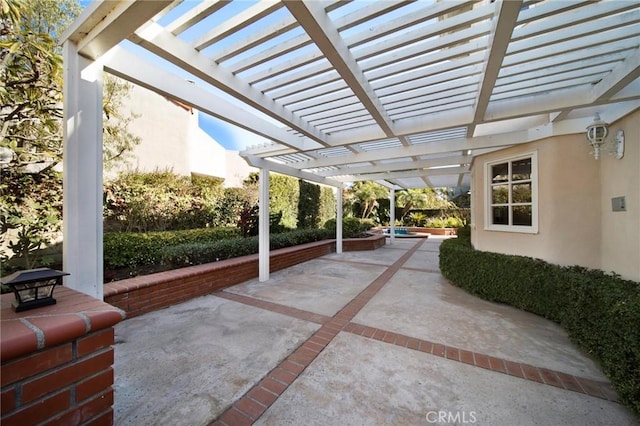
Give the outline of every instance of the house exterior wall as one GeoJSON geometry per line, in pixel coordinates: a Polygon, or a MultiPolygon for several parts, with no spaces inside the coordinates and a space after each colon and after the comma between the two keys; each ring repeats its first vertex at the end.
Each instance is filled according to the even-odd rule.
{"type": "Polygon", "coordinates": [[[472,172],[472,243],[476,249],[507,254],[514,254],[539,258],[558,265],[577,265],[617,273],[628,279],[640,281],[640,144],[637,139],[640,134],[640,112],[610,125],[612,134],[619,128],[624,129],[627,142],[625,157],[620,161],[603,153],[601,160],[595,160],[583,134],[555,137],[520,145],[477,157],[474,162],[472,172]],[[485,225],[487,195],[485,169],[486,163],[530,153],[537,152],[538,175],[538,233],[531,234],[486,230],[485,225]],[[626,196],[627,212],[611,212],[611,197],[626,196]]]}
{"type": "Polygon", "coordinates": [[[625,150],[624,157],[620,160],[606,156],[601,159],[601,222],[602,238],[601,269],[608,271],[613,271],[627,278],[640,281],[640,110],[616,122],[611,124],[609,128],[611,136],[608,138],[613,138],[618,130],[623,130],[625,135],[625,150]],[[625,195],[626,211],[618,212],[612,212],[611,198],[625,195]]]}

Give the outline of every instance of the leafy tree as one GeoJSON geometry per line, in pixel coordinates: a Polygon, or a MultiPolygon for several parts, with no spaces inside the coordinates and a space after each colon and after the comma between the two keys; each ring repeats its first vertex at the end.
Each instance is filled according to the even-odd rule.
{"type": "Polygon", "coordinates": [[[407,190],[399,191],[396,195],[396,201],[399,206],[403,208],[400,219],[403,220],[407,213],[413,208],[420,208],[418,209],[426,208],[428,201],[427,194],[423,191],[415,189],[409,189],[407,190]]]}
{"type": "MultiPolygon", "coordinates": [[[[0,249],[4,258],[10,257],[9,249],[17,257],[29,258],[26,264],[30,266],[38,265],[36,251],[50,243],[52,235],[59,231],[62,205],[58,198],[62,191],[62,180],[60,174],[53,171],[54,166],[61,162],[63,150],[62,123],[62,80],[63,74],[61,48],[57,42],[62,33],[82,10],[77,0],[0,0],[0,167],[4,181],[11,179],[11,185],[0,185],[0,222],[3,234],[0,249]],[[47,193],[51,197],[41,197],[47,193]]],[[[140,140],[127,132],[126,127],[134,117],[124,117],[117,112],[128,90],[124,82],[112,82],[108,76],[105,85],[107,95],[104,102],[106,155],[107,161],[122,158],[124,153],[140,140]]]]}
{"type": "Polygon", "coordinates": [[[299,190],[298,213],[298,228],[317,228],[320,224],[320,186],[303,180],[299,178],[299,190]]]}
{"type": "Polygon", "coordinates": [[[126,116],[123,112],[124,103],[127,99],[132,88],[131,84],[127,82],[109,74],[105,74],[103,88],[104,92],[103,101],[103,158],[104,168],[107,170],[111,169],[119,163],[128,159],[134,147],[141,143],[141,138],[128,131],[129,124],[142,115],[134,112],[126,116]]]}
{"type": "Polygon", "coordinates": [[[388,197],[389,191],[387,188],[374,182],[366,181],[360,181],[353,184],[349,191],[352,192],[355,205],[359,206],[360,210],[360,217],[364,219],[370,216],[378,205],[377,199],[388,197]]]}
{"type": "Polygon", "coordinates": [[[400,191],[397,194],[396,203],[403,208],[400,219],[402,219],[413,209],[441,209],[454,207],[448,200],[446,189],[442,188],[422,188],[418,189],[411,189],[400,191]]]}

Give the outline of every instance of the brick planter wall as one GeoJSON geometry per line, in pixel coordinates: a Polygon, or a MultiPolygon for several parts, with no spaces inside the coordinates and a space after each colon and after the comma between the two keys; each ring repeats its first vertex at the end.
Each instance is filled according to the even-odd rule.
{"type": "MultiPolygon", "coordinates": [[[[104,289],[104,301],[127,312],[127,317],[132,317],[175,304],[225,288],[258,277],[258,254],[236,258],[137,277],[105,284],[104,289]]],[[[270,251],[270,271],[274,272],[330,253],[335,252],[335,240],[325,240],[276,250],[270,251]]],[[[372,250],[385,245],[385,236],[376,235],[369,238],[359,239],[343,239],[343,251],[372,250]]]]}
{"type": "Polygon", "coordinates": [[[61,425],[110,425],[113,421],[113,361],[114,325],[124,318],[123,312],[101,301],[70,289],[57,287],[55,293],[58,304],[15,314],[10,306],[13,299],[13,294],[2,295],[1,302],[1,395],[0,422],[3,426],[44,424],[61,425]]]}

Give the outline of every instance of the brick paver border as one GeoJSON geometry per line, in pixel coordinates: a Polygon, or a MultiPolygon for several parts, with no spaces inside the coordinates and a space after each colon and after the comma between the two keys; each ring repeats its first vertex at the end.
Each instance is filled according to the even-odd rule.
{"type": "Polygon", "coordinates": [[[226,410],[210,425],[240,426],[253,424],[284,392],[338,334],[342,331],[447,359],[523,379],[611,401],[617,401],[617,396],[610,384],[565,373],[521,363],[438,343],[352,322],[352,320],[364,306],[368,303],[423,244],[427,240],[420,240],[395,262],[389,266],[371,283],[332,317],[314,313],[283,305],[225,291],[213,292],[214,296],[319,324],[322,326],[259,382],[226,410]]]}

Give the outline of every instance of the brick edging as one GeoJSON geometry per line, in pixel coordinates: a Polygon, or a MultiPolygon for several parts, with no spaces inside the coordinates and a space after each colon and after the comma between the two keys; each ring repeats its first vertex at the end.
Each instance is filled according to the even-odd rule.
{"type": "MultiPolygon", "coordinates": [[[[129,318],[189,300],[258,277],[258,253],[245,256],[146,275],[104,284],[104,301],[123,310],[129,318]]],[[[323,240],[270,251],[270,271],[273,272],[335,252],[336,240],[323,240]]],[[[377,235],[367,238],[343,239],[343,251],[374,250],[385,245],[385,237],[377,235]]]]}

